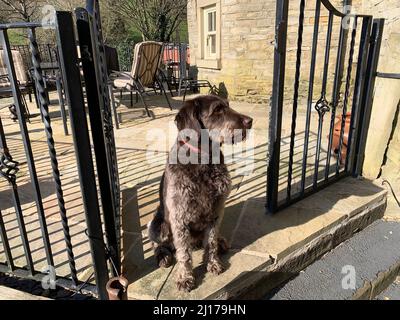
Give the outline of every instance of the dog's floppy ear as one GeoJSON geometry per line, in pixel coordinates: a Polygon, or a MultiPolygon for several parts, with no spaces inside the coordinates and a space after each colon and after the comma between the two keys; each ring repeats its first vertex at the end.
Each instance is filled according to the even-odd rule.
{"type": "Polygon", "coordinates": [[[199,133],[200,133],[201,127],[198,117],[199,117],[199,110],[200,106],[193,100],[186,102],[178,113],[175,118],[175,122],[177,127],[179,131],[181,131],[185,129],[190,129],[194,130],[199,133]]]}
{"type": "Polygon", "coordinates": [[[226,100],[220,99],[213,101],[210,105],[208,112],[211,116],[211,114],[220,112],[229,107],[229,103],[226,100]]]}

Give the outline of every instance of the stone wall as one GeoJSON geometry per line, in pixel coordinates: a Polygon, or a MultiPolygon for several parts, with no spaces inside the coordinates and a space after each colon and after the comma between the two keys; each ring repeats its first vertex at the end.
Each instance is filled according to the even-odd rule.
{"type": "MultiPolygon", "coordinates": [[[[400,99],[400,80],[385,79],[377,78],[375,87],[374,100],[370,128],[367,142],[365,163],[364,164],[364,175],[371,178],[377,177],[380,171],[386,153],[386,164],[383,171],[386,177],[400,180],[400,120],[398,120],[398,107],[400,99]]],[[[365,13],[369,13],[377,17],[386,18],[384,29],[380,59],[377,71],[391,73],[400,73],[400,4],[399,0],[362,0],[360,9],[365,13]]]]}
{"type": "MultiPolygon", "coordinates": [[[[198,79],[207,79],[220,88],[226,88],[230,99],[260,103],[268,103],[271,94],[273,75],[273,45],[275,29],[275,0],[221,0],[221,70],[215,70],[198,68],[198,79]]],[[[364,176],[375,179],[380,171],[385,154],[387,158],[386,172],[394,172],[399,176],[400,166],[400,121],[397,121],[397,128],[392,128],[396,111],[400,98],[400,80],[377,79],[376,83],[373,108],[364,166],[364,176]],[[391,133],[394,136],[386,153],[391,133]]],[[[352,0],[355,12],[386,18],[381,55],[378,70],[382,72],[400,72],[400,0],[352,0]]],[[[289,12],[286,74],[285,83],[285,103],[290,109],[293,99],[293,88],[296,60],[299,5],[300,1],[291,1],[289,12]]],[[[305,109],[308,89],[315,1],[307,0],[306,4],[299,97],[299,109],[305,109]]],[[[323,8],[321,12],[321,18],[313,100],[318,99],[321,89],[326,34],[328,18],[328,12],[323,8]]],[[[192,65],[196,65],[199,41],[197,26],[197,0],[189,0],[188,9],[189,40],[192,51],[192,65]]],[[[339,22],[335,20],[332,36],[330,65],[328,76],[328,102],[332,86],[338,39],[339,22]]],[[[343,4],[343,0],[333,0],[332,2],[339,10],[343,4]]],[[[345,62],[347,66],[348,57],[346,56],[345,62]]]]}
{"type": "MultiPolygon", "coordinates": [[[[225,86],[231,99],[242,100],[247,100],[255,102],[266,102],[269,97],[272,76],[271,71],[273,67],[273,47],[271,43],[274,38],[274,27],[275,1],[271,0],[260,1],[256,0],[221,0],[221,70],[205,69],[199,69],[198,79],[207,79],[217,86],[225,86]]],[[[188,7],[189,41],[191,48],[193,62],[195,66],[199,50],[198,32],[196,12],[197,0],[190,0],[188,7]]]]}
{"type": "MultiPolygon", "coordinates": [[[[218,87],[226,88],[230,99],[236,100],[268,103],[272,88],[273,60],[275,29],[275,12],[276,0],[221,0],[221,70],[198,68],[198,78],[209,80],[218,87]]],[[[299,1],[291,1],[288,24],[287,61],[287,75],[285,84],[287,99],[291,99],[293,95],[293,81],[295,72],[299,11],[299,1]]],[[[311,54],[311,49],[315,7],[315,1],[306,1],[302,55],[302,60],[300,90],[300,99],[305,98],[308,88],[308,83],[311,54]]],[[[192,65],[196,66],[196,60],[199,56],[199,42],[197,10],[197,0],[189,0],[188,5],[188,16],[189,40],[192,52],[192,65]]],[[[316,77],[315,81],[316,85],[315,92],[319,94],[318,86],[322,79],[323,60],[328,18],[328,12],[322,7],[321,14],[321,23],[317,56],[316,77]]],[[[338,38],[339,22],[337,18],[334,24],[331,49],[331,66],[335,63],[338,38]]],[[[333,1],[340,9],[342,1],[333,1]]],[[[329,74],[333,75],[333,68],[329,68],[329,74]]],[[[327,89],[330,89],[330,82],[327,89]]]]}

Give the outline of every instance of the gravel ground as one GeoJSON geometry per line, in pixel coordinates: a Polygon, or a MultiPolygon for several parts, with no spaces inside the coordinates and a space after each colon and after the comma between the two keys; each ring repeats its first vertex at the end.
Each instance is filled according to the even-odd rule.
{"type": "Polygon", "coordinates": [[[40,296],[47,297],[51,299],[60,300],[92,300],[96,299],[92,295],[75,293],[74,291],[68,290],[58,286],[54,289],[43,289],[41,283],[41,282],[35,280],[19,278],[15,276],[7,274],[0,273],[0,285],[22,291],[35,295],[40,296]]]}

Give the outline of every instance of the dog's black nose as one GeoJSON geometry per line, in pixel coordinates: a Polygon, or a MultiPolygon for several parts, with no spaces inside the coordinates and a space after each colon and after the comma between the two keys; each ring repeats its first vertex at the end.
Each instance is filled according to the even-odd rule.
{"type": "Polygon", "coordinates": [[[252,127],[253,119],[249,117],[245,116],[244,118],[243,116],[243,123],[246,128],[250,129],[252,127]]]}

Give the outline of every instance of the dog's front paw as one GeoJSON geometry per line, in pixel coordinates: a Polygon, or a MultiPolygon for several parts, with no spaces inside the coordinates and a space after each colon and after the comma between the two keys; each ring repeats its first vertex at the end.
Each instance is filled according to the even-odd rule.
{"type": "Polygon", "coordinates": [[[193,276],[188,276],[177,280],[176,282],[178,290],[180,291],[189,292],[194,289],[195,285],[195,280],[193,276]]]}
{"type": "Polygon", "coordinates": [[[217,261],[212,261],[207,264],[207,271],[215,275],[218,275],[224,272],[225,270],[224,266],[219,262],[217,261]]]}
{"type": "Polygon", "coordinates": [[[168,268],[172,265],[173,261],[173,255],[171,251],[167,248],[163,246],[159,246],[155,251],[155,254],[157,261],[158,266],[164,268],[168,268]]]}

